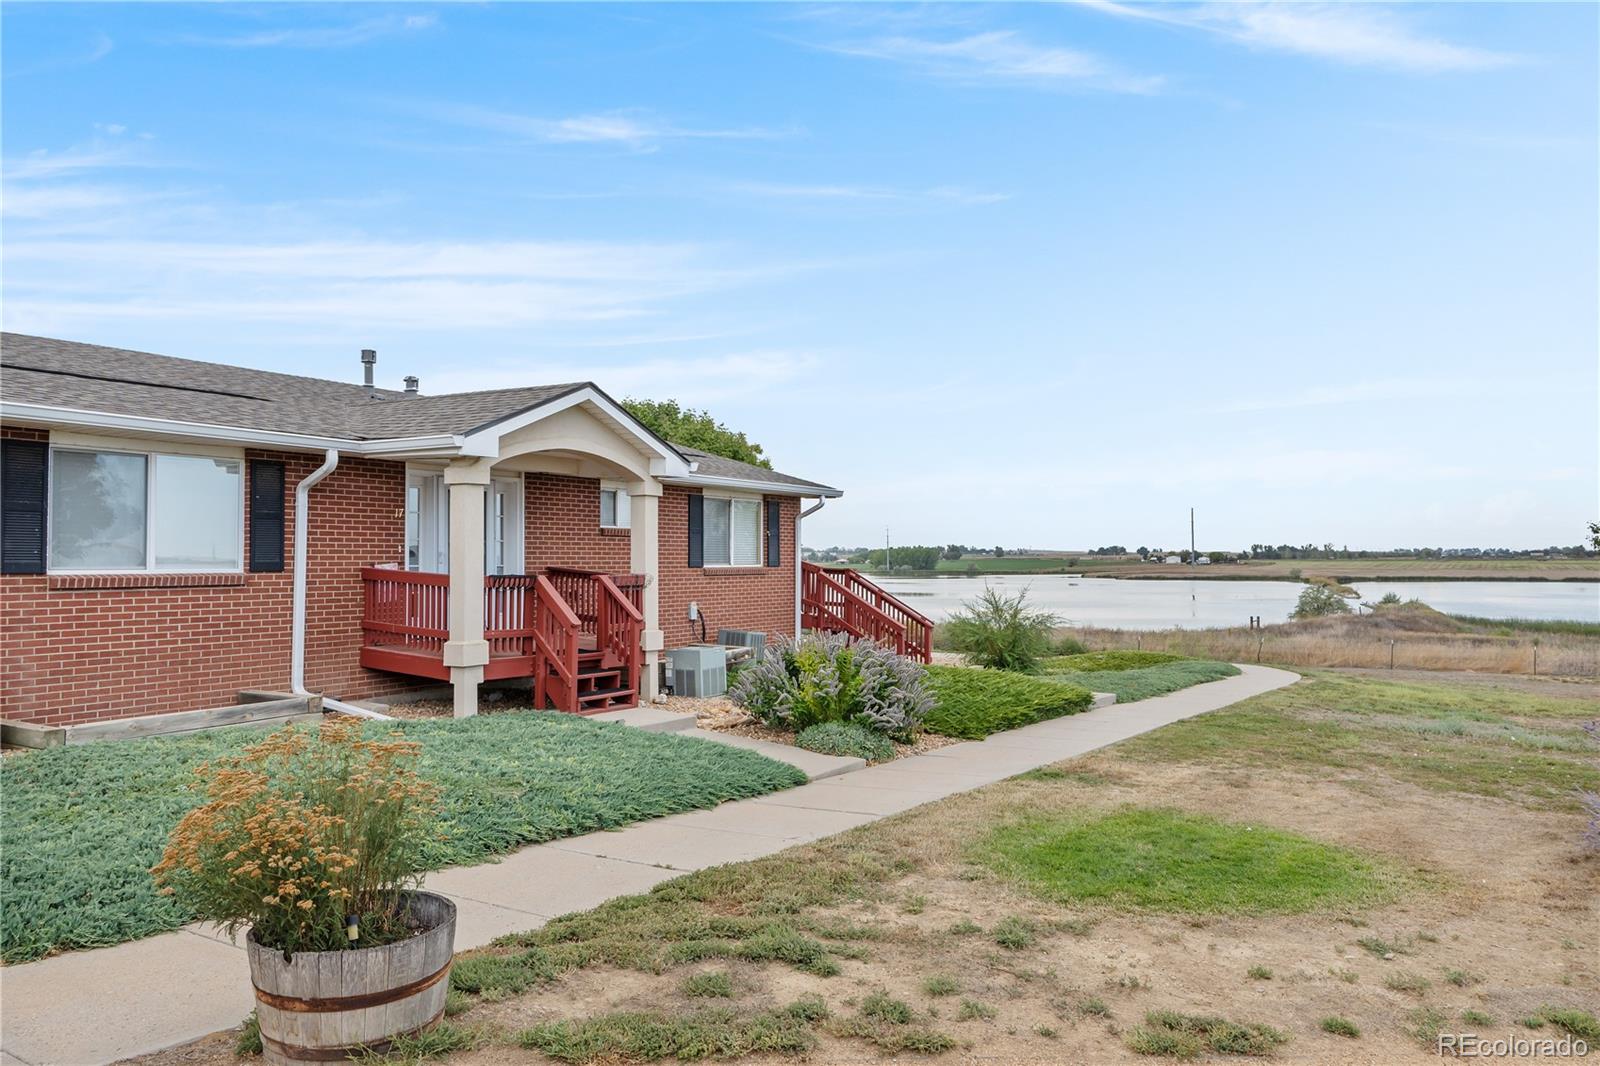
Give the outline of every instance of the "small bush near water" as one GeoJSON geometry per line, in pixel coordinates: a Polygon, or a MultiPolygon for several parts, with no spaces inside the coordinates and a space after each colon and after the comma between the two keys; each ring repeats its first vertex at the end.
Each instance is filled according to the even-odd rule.
{"type": "Polygon", "coordinates": [[[1302,619],[1352,613],[1352,609],[1346,597],[1331,587],[1324,585],[1311,585],[1303,590],[1291,615],[1295,619],[1302,619]]]}
{"type": "Polygon", "coordinates": [[[953,737],[979,739],[992,733],[1084,711],[1091,705],[1093,698],[1089,691],[1072,684],[1000,671],[930,665],[927,669],[936,705],[924,721],[925,728],[931,732],[953,737]]]}
{"type": "Polygon", "coordinates": [[[1037,671],[1039,660],[1052,653],[1052,631],[1061,620],[1052,612],[1028,608],[1026,588],[1009,596],[987,586],[981,595],[964,603],[962,609],[947,620],[942,627],[945,638],[954,650],[965,653],[974,665],[993,669],[1027,673],[1037,671]]]}
{"type": "Polygon", "coordinates": [[[850,642],[844,634],[806,634],[796,641],[782,638],[768,648],[762,660],[743,669],[729,691],[730,699],[768,724],[803,731],[813,725],[831,722],[855,722],[889,736],[907,739],[933,706],[923,666],[887,648],[864,641],[850,642]]]}
{"type": "Polygon", "coordinates": [[[854,722],[826,722],[811,726],[801,731],[796,737],[795,744],[804,749],[827,755],[862,758],[870,762],[887,760],[894,756],[894,745],[888,738],[854,722]]]}

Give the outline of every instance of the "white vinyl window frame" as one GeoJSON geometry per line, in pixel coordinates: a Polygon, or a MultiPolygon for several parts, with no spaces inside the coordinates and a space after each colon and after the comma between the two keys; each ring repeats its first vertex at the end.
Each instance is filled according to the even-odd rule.
{"type": "MultiPolygon", "coordinates": [[[[404,501],[405,528],[404,563],[406,570],[436,573],[449,573],[449,490],[440,467],[408,463],[404,501]]],[[[495,474],[484,492],[484,574],[524,574],[526,530],[524,518],[526,485],[522,473],[495,474]]]]}
{"type": "Polygon", "coordinates": [[[113,446],[98,446],[85,440],[64,444],[51,443],[48,452],[46,526],[47,573],[63,575],[132,574],[239,574],[245,573],[246,487],[246,471],[244,457],[197,450],[141,449],[124,446],[120,441],[113,446]],[[144,565],[136,567],[57,567],[49,561],[54,544],[56,512],[54,496],[57,486],[55,459],[58,452],[136,456],[145,461],[144,565]],[[238,565],[231,567],[159,567],[155,564],[156,538],[153,531],[158,475],[157,457],[186,459],[207,458],[233,462],[239,466],[236,506],[238,565]]]}
{"type": "Polygon", "coordinates": [[[708,510],[712,501],[728,503],[728,524],[726,548],[727,562],[712,561],[711,522],[709,514],[704,517],[702,525],[702,554],[704,567],[708,569],[751,569],[762,567],[764,554],[766,510],[763,496],[759,494],[719,490],[702,492],[708,510]],[[754,524],[753,561],[739,559],[738,524],[736,518],[737,504],[751,504],[754,511],[754,524]]]}
{"type": "Polygon", "coordinates": [[[599,489],[600,504],[599,511],[599,524],[601,529],[631,529],[631,499],[625,482],[602,480],[599,489]],[[606,522],[606,499],[608,495],[612,497],[612,521],[606,522]]]}

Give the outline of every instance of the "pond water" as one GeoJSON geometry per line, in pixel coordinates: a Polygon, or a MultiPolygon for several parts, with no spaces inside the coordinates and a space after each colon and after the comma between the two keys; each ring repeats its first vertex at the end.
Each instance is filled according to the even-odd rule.
{"type": "MultiPolygon", "coordinates": [[[[1068,575],[1007,575],[931,577],[891,577],[872,575],[871,579],[933,620],[940,622],[988,584],[1004,592],[1027,588],[1031,605],[1056,612],[1069,624],[1133,629],[1196,628],[1243,626],[1255,615],[1268,624],[1286,621],[1304,586],[1292,581],[1267,581],[1087,578],[1068,575]]],[[[1354,585],[1363,601],[1373,601],[1391,590],[1404,599],[1417,599],[1444,612],[1494,618],[1600,621],[1600,582],[1419,581],[1415,582],[1359,582],[1354,585]]]]}

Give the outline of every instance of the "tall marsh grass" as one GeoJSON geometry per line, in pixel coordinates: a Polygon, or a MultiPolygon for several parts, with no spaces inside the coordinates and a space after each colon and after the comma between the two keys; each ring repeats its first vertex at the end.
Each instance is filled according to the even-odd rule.
{"type": "Polygon", "coordinates": [[[1270,626],[1261,630],[1235,629],[1139,631],[1090,628],[1072,630],[1073,635],[1094,649],[1135,649],[1176,653],[1190,657],[1236,662],[1276,663],[1291,666],[1388,668],[1407,669],[1591,677],[1600,676],[1600,640],[1561,634],[1505,637],[1485,634],[1416,633],[1403,631],[1353,632],[1345,628],[1307,629],[1297,626],[1270,626]]]}

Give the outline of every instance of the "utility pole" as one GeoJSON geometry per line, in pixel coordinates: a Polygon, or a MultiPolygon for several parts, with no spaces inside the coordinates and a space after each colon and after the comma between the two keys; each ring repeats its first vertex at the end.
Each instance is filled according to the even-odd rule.
{"type": "Polygon", "coordinates": [[[1194,508],[1191,507],[1191,555],[1190,566],[1197,566],[1197,556],[1195,548],[1195,515],[1194,508]]]}
{"type": "Polygon", "coordinates": [[[885,570],[892,572],[892,565],[889,528],[886,524],[885,531],[885,570]]]}

